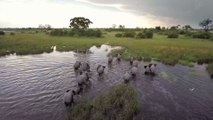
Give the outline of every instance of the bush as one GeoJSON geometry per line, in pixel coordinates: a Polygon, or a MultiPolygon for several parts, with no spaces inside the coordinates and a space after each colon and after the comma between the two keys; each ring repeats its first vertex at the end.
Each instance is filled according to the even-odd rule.
{"type": "Polygon", "coordinates": [[[86,100],[82,100],[77,104],[74,105],[70,110],[68,116],[68,120],[133,120],[139,111],[139,104],[136,89],[132,86],[127,85],[123,84],[119,84],[121,85],[115,85],[117,86],[111,88],[106,94],[98,96],[94,100],[90,101],[86,100]]]}
{"type": "Polygon", "coordinates": [[[82,37],[82,36],[87,37],[101,37],[102,36],[102,32],[99,30],[95,30],[91,29],[85,30],[80,29],[78,30],[73,30],[75,34],[76,35],[82,37]]]}
{"type": "Polygon", "coordinates": [[[13,32],[11,32],[10,35],[15,35],[15,33],[13,32]]]}
{"type": "Polygon", "coordinates": [[[5,32],[4,31],[0,31],[0,35],[5,35],[5,32]]]}
{"type": "Polygon", "coordinates": [[[181,30],[180,29],[179,34],[183,35],[187,33],[186,32],[185,30],[181,30]]]}
{"type": "Polygon", "coordinates": [[[168,36],[168,38],[178,38],[179,37],[177,33],[169,33],[168,36]]]}
{"type": "Polygon", "coordinates": [[[135,32],[131,31],[127,31],[129,32],[125,32],[123,35],[123,37],[127,37],[131,38],[135,37],[135,32]]]}
{"type": "Polygon", "coordinates": [[[153,38],[153,32],[151,31],[145,31],[142,33],[143,32],[138,33],[136,37],[139,38],[153,38]]]}
{"type": "Polygon", "coordinates": [[[90,37],[101,37],[102,36],[102,32],[100,30],[96,30],[91,29],[87,30],[86,30],[84,34],[85,36],[90,37]]]}
{"type": "Polygon", "coordinates": [[[52,30],[50,33],[50,35],[57,36],[74,36],[74,35],[78,36],[93,37],[100,37],[102,36],[102,32],[99,30],[95,30],[91,29],[87,30],[78,29],[80,30],[75,29],[71,30],[67,30],[55,29],[56,30],[52,30]]]}
{"type": "Polygon", "coordinates": [[[117,33],[116,35],[115,33],[115,37],[122,37],[122,34],[121,33],[117,33]]]}
{"type": "Polygon", "coordinates": [[[54,29],[56,30],[52,30],[50,33],[50,35],[57,36],[61,36],[65,35],[63,30],[59,29],[54,29]]]}
{"type": "Polygon", "coordinates": [[[141,32],[137,34],[136,38],[146,38],[145,34],[141,32]]]}
{"type": "Polygon", "coordinates": [[[207,39],[210,39],[211,37],[211,33],[207,32],[197,32],[193,34],[193,38],[207,39]]]}
{"type": "Polygon", "coordinates": [[[185,36],[191,37],[193,34],[192,32],[188,31],[186,31],[185,34],[185,36]]]}
{"type": "Polygon", "coordinates": [[[153,32],[151,31],[145,31],[145,34],[146,38],[153,38],[153,32]]]}
{"type": "Polygon", "coordinates": [[[74,36],[75,34],[76,33],[72,30],[67,33],[69,37],[70,36],[74,36]]]}

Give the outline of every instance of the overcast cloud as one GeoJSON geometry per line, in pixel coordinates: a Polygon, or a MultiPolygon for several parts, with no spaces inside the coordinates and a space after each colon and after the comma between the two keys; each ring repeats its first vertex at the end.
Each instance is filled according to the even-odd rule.
{"type": "Polygon", "coordinates": [[[195,26],[199,23],[198,22],[205,18],[213,18],[213,0],[88,0],[91,2],[103,4],[119,4],[123,5],[122,9],[130,10],[130,11],[142,16],[148,14],[150,14],[154,16],[159,17],[159,20],[162,17],[170,18],[174,20],[178,21],[183,24],[191,24],[195,26]]]}
{"type": "Polygon", "coordinates": [[[39,24],[50,24],[54,27],[67,27],[69,23],[69,19],[76,16],[82,16],[90,18],[94,23],[91,27],[111,27],[112,24],[122,24],[127,26],[125,27],[152,27],[160,25],[161,26],[168,26],[181,24],[182,25],[188,24],[198,28],[198,22],[206,18],[210,18],[213,19],[213,0],[149,0],[0,0],[0,27],[35,27],[39,24]]]}

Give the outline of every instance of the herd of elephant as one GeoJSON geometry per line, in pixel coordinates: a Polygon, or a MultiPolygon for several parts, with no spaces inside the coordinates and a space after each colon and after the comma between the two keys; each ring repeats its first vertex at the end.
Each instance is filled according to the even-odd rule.
{"type": "MultiPolygon", "coordinates": [[[[78,83],[77,88],[76,90],[68,90],[65,92],[64,99],[64,103],[66,107],[70,107],[73,104],[78,101],[79,94],[80,95],[83,91],[83,89],[91,84],[89,72],[90,72],[90,65],[86,62],[84,62],[76,61],[74,65],[74,70],[79,73],[79,74],[76,79],[77,83],[78,83]]],[[[134,59],[132,56],[129,61],[131,67],[130,71],[126,72],[123,77],[124,83],[128,83],[132,78],[135,78],[138,72],[138,67],[139,61],[134,59]]],[[[155,64],[151,64],[144,66],[145,71],[145,75],[155,75],[156,66],[158,66],[155,64]]],[[[105,66],[101,65],[98,65],[96,71],[99,76],[103,75],[104,73],[105,66]]],[[[110,55],[108,58],[108,64],[112,64],[114,57],[110,55]]],[[[117,54],[116,58],[115,58],[118,62],[121,61],[121,54],[117,54]]]]}

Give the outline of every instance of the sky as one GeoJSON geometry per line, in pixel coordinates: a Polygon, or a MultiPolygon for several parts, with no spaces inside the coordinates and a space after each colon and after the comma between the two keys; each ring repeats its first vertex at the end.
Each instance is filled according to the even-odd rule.
{"type": "Polygon", "coordinates": [[[149,0],[0,0],[0,28],[9,27],[37,27],[41,24],[50,24],[54,28],[68,28],[70,19],[74,17],[85,17],[90,19],[94,23],[89,27],[96,28],[107,28],[112,27],[112,24],[121,25],[125,25],[126,28],[131,28],[140,27],[140,28],[160,26],[186,25],[190,25],[194,27],[198,27],[198,23],[202,20],[208,18],[213,19],[213,0],[149,0]]]}

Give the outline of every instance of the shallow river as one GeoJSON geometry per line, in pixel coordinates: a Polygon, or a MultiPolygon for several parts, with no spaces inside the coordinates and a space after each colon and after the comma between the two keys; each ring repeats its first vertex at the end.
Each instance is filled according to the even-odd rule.
{"type": "MultiPolygon", "coordinates": [[[[83,96],[91,99],[98,95],[106,92],[109,88],[109,87],[123,82],[122,75],[131,68],[130,67],[129,63],[125,61],[117,62],[115,60],[111,66],[107,65],[107,54],[112,48],[109,46],[103,45],[99,48],[94,46],[90,50],[94,53],[90,54],[85,54],[70,52],[59,52],[55,51],[51,53],[47,54],[19,56],[12,55],[10,56],[0,58],[0,120],[63,120],[65,117],[66,110],[63,103],[63,95],[66,90],[76,88],[76,75],[73,69],[73,65],[76,60],[87,61],[90,63],[92,72],[92,86],[83,93],[83,96]],[[98,77],[95,71],[98,64],[105,64],[107,68],[104,76],[98,77]]],[[[135,85],[139,96],[140,106],[140,112],[136,118],[136,120],[140,120],[144,119],[148,120],[152,119],[173,120],[213,120],[213,81],[209,76],[204,65],[202,66],[196,65],[192,69],[181,65],[171,66],[167,66],[157,62],[152,62],[157,64],[157,76],[153,77],[143,75],[144,71],[143,66],[149,63],[140,62],[139,66],[140,70],[135,80],[130,83],[135,85]]]]}

